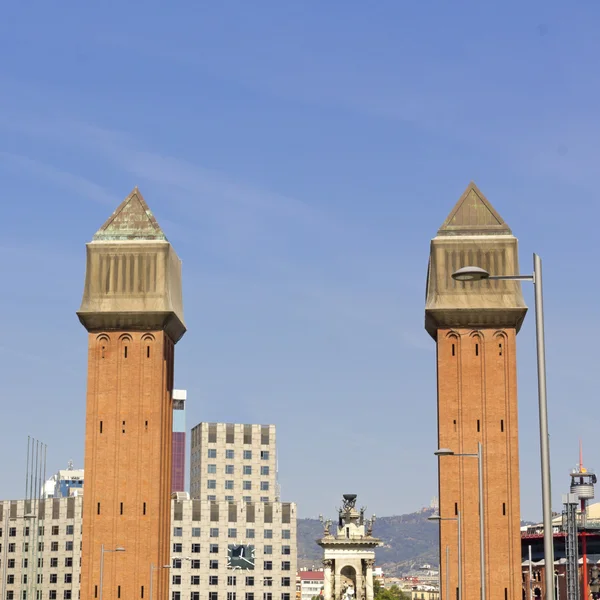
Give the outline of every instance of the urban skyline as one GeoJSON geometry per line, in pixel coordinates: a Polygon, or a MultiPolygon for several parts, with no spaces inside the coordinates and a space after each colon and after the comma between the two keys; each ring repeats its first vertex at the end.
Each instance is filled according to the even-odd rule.
{"type": "MultiPolygon", "coordinates": [[[[436,492],[434,349],[422,327],[423,282],[428,240],[470,180],[474,180],[520,238],[520,267],[527,272],[533,250],[544,258],[552,480],[556,481],[577,462],[577,442],[581,437],[590,467],[600,464],[592,415],[595,394],[593,341],[598,325],[587,317],[597,284],[587,276],[595,267],[597,211],[594,179],[597,81],[586,74],[598,43],[592,30],[599,8],[585,5],[572,12],[556,3],[523,7],[508,3],[496,11],[473,5],[464,20],[446,6],[432,15],[422,7],[385,7],[369,21],[357,7],[322,6],[318,19],[291,7],[271,6],[268,15],[281,26],[272,30],[264,8],[255,12],[241,6],[235,18],[222,8],[159,16],[125,7],[117,20],[84,7],[61,18],[45,7],[34,18],[21,6],[10,7],[14,25],[4,25],[4,44],[20,51],[2,67],[0,164],[7,229],[3,237],[3,276],[10,290],[0,301],[7,319],[2,351],[6,415],[0,430],[0,452],[12,458],[0,483],[0,498],[22,497],[27,434],[48,443],[50,473],[71,459],[83,465],[85,362],[78,351],[86,339],[73,316],[79,296],[89,224],[100,223],[131,187],[139,184],[183,259],[189,333],[179,346],[176,386],[189,390],[188,422],[269,422],[278,425],[281,485],[298,503],[300,516],[316,515],[323,505],[333,505],[357,466],[368,475],[355,488],[377,514],[403,513],[427,503],[436,492]],[[308,492],[298,476],[306,465],[320,464],[324,452],[330,457],[327,472],[315,478],[320,497],[308,492]],[[576,398],[581,413],[564,409],[576,398]],[[77,63],[83,47],[89,69],[77,63]],[[299,44],[308,31],[311,44],[299,44]],[[142,41],[130,41],[134,29],[142,41]]],[[[528,317],[519,336],[521,516],[540,519],[539,474],[533,320],[528,317]]],[[[553,508],[560,509],[561,484],[553,485],[553,508]]],[[[525,302],[532,306],[531,290],[524,290],[525,302]]]]}

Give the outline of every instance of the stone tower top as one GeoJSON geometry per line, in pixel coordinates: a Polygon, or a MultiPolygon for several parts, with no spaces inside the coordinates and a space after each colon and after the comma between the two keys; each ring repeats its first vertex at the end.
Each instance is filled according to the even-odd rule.
{"type": "Polygon", "coordinates": [[[139,190],[136,186],[117,208],[111,216],[97,232],[93,237],[94,241],[141,240],[150,241],[154,240],[167,241],[166,237],[149,208],[139,190]]]}
{"type": "Polygon", "coordinates": [[[425,328],[432,337],[437,340],[437,329],[468,328],[520,328],[527,310],[518,281],[495,281],[465,282],[452,280],[452,274],[461,267],[474,266],[483,268],[493,275],[513,275],[519,273],[518,258],[518,242],[508,226],[475,184],[471,182],[440,228],[436,237],[432,239],[427,279],[425,328]]]}
{"type": "Polygon", "coordinates": [[[81,322],[89,332],[118,330],[131,331],[164,330],[175,343],[185,334],[183,314],[181,275],[181,262],[153,215],[138,189],[134,188],[87,245],[87,256],[85,286],[81,307],[77,314],[81,322]]]}

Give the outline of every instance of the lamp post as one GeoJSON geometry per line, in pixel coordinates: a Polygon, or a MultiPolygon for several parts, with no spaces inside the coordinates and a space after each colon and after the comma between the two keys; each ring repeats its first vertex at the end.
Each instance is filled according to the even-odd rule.
{"type": "Polygon", "coordinates": [[[486,600],[485,562],[485,549],[484,526],[484,505],[483,482],[483,472],[482,445],[479,441],[477,453],[456,453],[449,449],[438,449],[434,454],[439,457],[445,456],[468,457],[473,457],[477,458],[478,464],[479,509],[480,541],[480,567],[481,589],[481,600],[486,600]]]}
{"type": "MultiPolygon", "coordinates": [[[[541,258],[535,253],[533,259],[533,275],[525,275],[492,276],[484,269],[474,266],[466,266],[453,273],[452,278],[458,281],[469,282],[485,280],[530,281],[534,284],[536,332],[537,360],[539,419],[541,467],[542,497],[544,537],[544,557],[546,565],[554,565],[553,533],[552,524],[550,459],[547,408],[545,352],[545,338],[543,308],[542,267],[541,258]]],[[[546,595],[547,600],[554,600],[554,580],[553,569],[546,568],[545,573],[546,595]]]]}
{"type": "Polygon", "coordinates": [[[126,550],[122,547],[118,546],[114,549],[105,549],[103,543],[101,546],[100,573],[99,592],[99,599],[102,600],[103,594],[103,582],[104,560],[104,554],[114,552],[123,552],[126,550]]]}
{"type": "MultiPolygon", "coordinates": [[[[427,518],[431,521],[457,521],[458,537],[458,596],[457,600],[462,600],[462,556],[461,519],[461,515],[460,511],[457,511],[457,516],[455,517],[444,518],[439,515],[433,515],[427,518]]],[[[449,589],[449,583],[448,570],[446,576],[446,588],[449,589]]]]}
{"type": "Polygon", "coordinates": [[[170,569],[172,565],[168,564],[170,565],[155,566],[154,564],[150,564],[150,589],[149,594],[150,600],[153,600],[153,573],[161,569],[170,569]]]}

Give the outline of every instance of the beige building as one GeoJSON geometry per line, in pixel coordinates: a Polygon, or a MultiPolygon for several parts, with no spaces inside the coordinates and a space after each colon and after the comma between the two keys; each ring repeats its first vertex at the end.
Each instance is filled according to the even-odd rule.
{"type": "Polygon", "coordinates": [[[201,423],[192,429],[191,444],[191,456],[190,489],[192,498],[214,501],[273,502],[279,500],[277,480],[276,434],[274,425],[229,424],[221,423],[201,423]]]}
{"type": "MultiPolygon", "coordinates": [[[[169,569],[170,600],[292,600],[295,588],[296,560],[296,505],[291,503],[214,503],[202,500],[190,500],[186,493],[179,493],[171,502],[171,561],[169,569]]],[[[82,510],[83,496],[40,500],[37,515],[31,503],[22,500],[0,502],[0,568],[2,576],[0,598],[10,600],[36,598],[40,600],[74,600],[79,597],[81,552],[82,510]]],[[[109,562],[122,559],[122,553],[107,547],[104,553],[105,571],[109,562]]],[[[156,584],[159,566],[155,565],[152,581],[156,584]]],[[[116,540],[125,553],[130,549],[116,540]]],[[[151,567],[148,563],[147,570],[150,577],[151,567]]]]}
{"type": "Polygon", "coordinates": [[[279,503],[211,502],[199,499],[188,499],[186,494],[178,494],[172,505],[172,537],[171,600],[285,600],[293,600],[297,565],[296,558],[296,506],[292,503],[279,503]]]}

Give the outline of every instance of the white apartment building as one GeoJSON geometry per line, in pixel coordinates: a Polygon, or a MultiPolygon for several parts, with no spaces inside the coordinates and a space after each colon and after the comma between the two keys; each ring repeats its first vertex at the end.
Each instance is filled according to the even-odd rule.
{"type": "MultiPolygon", "coordinates": [[[[296,569],[296,506],[292,503],[263,503],[239,504],[227,502],[214,503],[201,500],[190,500],[184,492],[172,500],[172,560],[170,568],[170,600],[293,600],[296,569]]],[[[0,502],[0,545],[1,599],[75,600],[79,598],[82,516],[82,496],[40,500],[36,518],[33,504],[23,500],[0,502]]]]}
{"type": "Polygon", "coordinates": [[[277,502],[279,498],[277,479],[276,436],[275,425],[228,424],[222,423],[201,423],[192,429],[191,448],[190,492],[192,498],[218,502],[225,501],[252,502],[277,502]]]}
{"type": "Polygon", "coordinates": [[[294,600],[297,562],[296,555],[296,506],[292,503],[277,503],[214,502],[188,499],[186,494],[178,494],[172,503],[172,537],[171,600],[294,600]]]}
{"type": "Polygon", "coordinates": [[[299,572],[301,600],[312,600],[312,598],[323,595],[324,583],[324,570],[319,571],[301,571],[299,572]]]}

